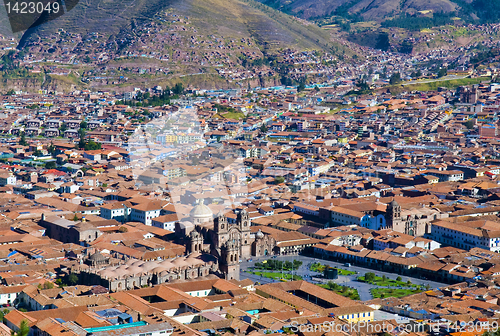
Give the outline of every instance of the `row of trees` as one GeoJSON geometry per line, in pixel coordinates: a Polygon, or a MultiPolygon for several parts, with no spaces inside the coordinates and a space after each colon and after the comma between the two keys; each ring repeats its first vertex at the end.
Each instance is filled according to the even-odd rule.
{"type": "Polygon", "coordinates": [[[282,261],[271,259],[261,263],[255,263],[255,267],[257,268],[269,270],[277,270],[281,271],[282,269],[286,271],[296,270],[302,265],[302,261],[298,260],[293,260],[293,262],[286,260],[288,261],[282,261]]]}
{"type": "Polygon", "coordinates": [[[451,24],[453,23],[452,18],[457,14],[452,12],[446,13],[439,12],[437,13],[433,13],[432,17],[426,17],[418,15],[413,15],[407,14],[401,15],[395,18],[386,20],[381,23],[381,27],[388,28],[392,27],[403,28],[412,31],[419,31],[426,28],[429,28],[451,24]]]}

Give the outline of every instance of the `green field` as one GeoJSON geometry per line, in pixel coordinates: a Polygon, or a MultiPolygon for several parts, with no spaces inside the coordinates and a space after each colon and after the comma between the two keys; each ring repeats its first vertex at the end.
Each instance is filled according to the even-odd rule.
{"type": "Polygon", "coordinates": [[[349,298],[355,300],[360,300],[359,294],[357,290],[357,289],[346,286],[339,285],[331,281],[326,284],[318,285],[319,286],[326,289],[330,290],[338,294],[349,298]]]}
{"type": "Polygon", "coordinates": [[[422,290],[414,289],[416,290],[408,289],[386,288],[374,288],[370,290],[370,291],[374,299],[375,298],[380,298],[395,297],[397,298],[406,296],[422,292],[422,290]]]}
{"type": "Polygon", "coordinates": [[[418,289],[421,287],[420,286],[413,284],[409,280],[406,282],[398,279],[402,279],[399,277],[395,280],[384,277],[374,276],[372,275],[367,281],[366,276],[366,275],[370,273],[366,273],[365,276],[361,276],[357,278],[358,281],[367,283],[378,286],[389,287],[405,287],[410,289],[413,288],[418,289]]]}
{"type": "Polygon", "coordinates": [[[293,275],[293,279],[291,274],[278,272],[262,272],[256,271],[258,272],[251,272],[249,273],[253,274],[267,278],[274,279],[278,280],[282,278],[282,275],[284,279],[289,280],[302,280],[302,277],[301,277],[297,275],[293,275]]]}
{"type": "MultiPolygon", "coordinates": [[[[326,265],[319,263],[313,263],[310,268],[311,271],[320,272],[322,273],[327,265],[326,265]]],[[[337,267],[338,275],[355,275],[356,273],[356,272],[338,268],[337,267]]]]}

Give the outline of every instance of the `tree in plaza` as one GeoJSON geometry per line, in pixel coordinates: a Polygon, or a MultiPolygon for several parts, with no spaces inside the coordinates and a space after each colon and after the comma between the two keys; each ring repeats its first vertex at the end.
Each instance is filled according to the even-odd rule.
{"type": "Polygon", "coordinates": [[[294,269],[298,269],[303,263],[302,261],[298,260],[293,260],[293,267],[294,269]]]}
{"type": "Polygon", "coordinates": [[[370,282],[374,281],[375,279],[375,274],[371,272],[367,272],[364,277],[365,281],[370,282]]]}

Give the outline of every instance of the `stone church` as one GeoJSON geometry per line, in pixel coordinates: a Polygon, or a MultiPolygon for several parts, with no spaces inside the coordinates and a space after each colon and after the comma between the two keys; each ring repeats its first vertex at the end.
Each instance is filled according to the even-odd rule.
{"type": "Polygon", "coordinates": [[[386,212],[386,218],[387,228],[412,236],[423,236],[430,233],[431,227],[431,222],[434,220],[448,217],[448,213],[442,213],[438,210],[427,207],[421,207],[409,209],[402,209],[400,205],[394,200],[387,205],[386,212]]]}
{"type": "Polygon", "coordinates": [[[214,217],[210,208],[201,201],[191,210],[189,222],[184,221],[176,224],[176,235],[179,241],[184,243],[186,247],[186,253],[208,253],[216,257],[219,261],[219,265],[220,273],[227,279],[239,279],[240,268],[239,264],[242,260],[247,259],[253,256],[261,256],[272,254],[273,250],[276,245],[274,238],[269,235],[264,234],[262,231],[252,232],[250,218],[248,213],[245,209],[237,211],[237,218],[235,223],[229,223],[226,217],[223,213],[219,213],[214,217]]]}

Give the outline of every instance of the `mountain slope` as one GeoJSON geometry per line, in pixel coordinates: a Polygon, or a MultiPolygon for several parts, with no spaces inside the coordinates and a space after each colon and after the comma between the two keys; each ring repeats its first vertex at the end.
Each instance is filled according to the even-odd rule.
{"type": "Polygon", "coordinates": [[[185,84],[203,88],[245,86],[274,86],[280,83],[292,83],[306,77],[311,80],[316,76],[323,77],[326,72],[319,68],[338,62],[360,56],[348,44],[338,41],[329,32],[307,21],[288,15],[252,0],[154,0],[147,2],[143,0],[81,0],[77,7],[64,16],[25,32],[18,47],[23,50],[24,61],[46,67],[50,64],[66,69],[56,71],[62,73],[70,71],[82,82],[87,85],[118,89],[159,85],[166,86],[181,81],[185,84]],[[123,10],[128,6],[134,10],[123,10]]]}
{"type": "Polygon", "coordinates": [[[407,12],[421,11],[430,10],[434,12],[449,12],[454,11],[458,8],[457,4],[450,0],[324,0],[320,1],[314,0],[258,0],[261,2],[290,14],[298,16],[305,19],[327,16],[335,14],[341,15],[350,14],[357,14],[368,20],[375,20],[380,21],[388,17],[407,12]]]}
{"type": "Polygon", "coordinates": [[[78,33],[83,35],[99,33],[108,36],[113,36],[118,39],[124,34],[132,32],[138,27],[150,21],[163,11],[171,12],[181,17],[188,17],[192,26],[196,27],[198,32],[206,34],[218,34],[225,37],[240,38],[251,38],[262,48],[267,47],[309,49],[322,49],[329,50],[333,45],[329,34],[315,26],[287,15],[251,0],[81,0],[79,4],[71,11],[60,18],[37,27],[32,28],[26,31],[20,44],[21,48],[55,33],[60,29],[73,33],[78,33]]]}

